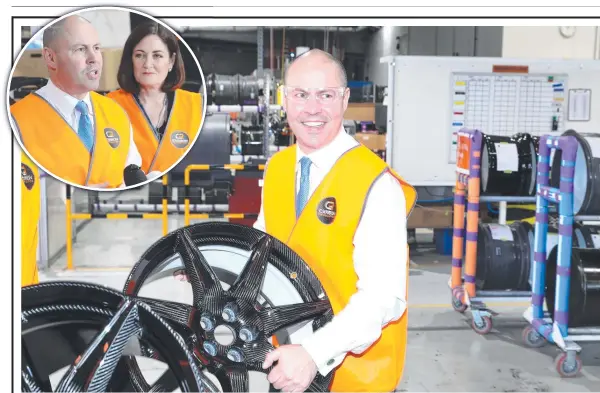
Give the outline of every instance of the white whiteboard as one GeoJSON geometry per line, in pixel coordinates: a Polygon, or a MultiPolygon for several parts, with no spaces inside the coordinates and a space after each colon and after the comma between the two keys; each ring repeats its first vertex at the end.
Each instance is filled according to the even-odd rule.
{"type": "Polygon", "coordinates": [[[580,132],[600,132],[600,102],[593,90],[600,90],[600,62],[591,60],[545,60],[463,57],[407,56],[395,56],[380,59],[388,64],[388,109],[387,162],[411,184],[418,186],[441,185],[454,186],[456,177],[452,145],[453,135],[453,89],[455,76],[462,75],[467,78],[485,80],[495,84],[498,77],[505,78],[500,85],[512,87],[499,96],[505,101],[513,97],[510,91],[514,91],[516,103],[510,104],[503,119],[493,119],[494,110],[490,108],[494,101],[494,95],[482,94],[488,101],[488,108],[473,112],[474,117],[468,121],[482,123],[481,131],[496,127],[496,134],[513,134],[517,132],[529,132],[535,135],[547,134],[560,135],[564,130],[573,129],[580,132]],[[592,100],[590,106],[591,115],[589,122],[573,122],[568,120],[567,98],[569,89],[590,89],[592,100]],[[527,93],[530,84],[537,85],[549,75],[564,84],[564,100],[540,98],[543,94],[527,93]],[[557,131],[541,131],[548,123],[541,119],[546,116],[549,101],[551,108],[560,103],[557,131]],[[528,66],[528,74],[494,74],[493,65],[509,65],[528,66]],[[520,97],[524,89],[525,97],[520,97]]]}
{"type": "Polygon", "coordinates": [[[450,102],[451,120],[449,126],[452,136],[450,146],[449,163],[456,164],[457,132],[462,128],[476,129],[491,135],[511,136],[519,132],[524,132],[539,136],[551,133],[562,133],[564,129],[564,105],[567,88],[567,75],[551,75],[471,73],[453,73],[451,77],[450,102]]]}

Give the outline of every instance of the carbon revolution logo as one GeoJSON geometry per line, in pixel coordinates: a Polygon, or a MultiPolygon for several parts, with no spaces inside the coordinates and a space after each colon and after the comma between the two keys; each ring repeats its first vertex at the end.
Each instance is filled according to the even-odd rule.
{"type": "Polygon", "coordinates": [[[22,180],[25,186],[28,190],[30,190],[34,187],[35,183],[35,178],[33,172],[30,167],[25,164],[21,163],[21,174],[22,180]]]}
{"type": "Polygon", "coordinates": [[[190,140],[188,136],[185,132],[181,131],[174,131],[171,137],[171,141],[173,145],[177,148],[184,148],[188,145],[190,140]]]}
{"type": "Polygon", "coordinates": [[[317,207],[317,216],[320,221],[325,224],[330,224],[334,221],[337,211],[337,206],[336,201],[334,197],[327,197],[320,201],[317,207]]]}
{"type": "Polygon", "coordinates": [[[118,133],[114,129],[110,128],[105,128],[104,130],[104,134],[109,144],[112,148],[116,148],[119,146],[120,142],[120,137],[118,133]]]}

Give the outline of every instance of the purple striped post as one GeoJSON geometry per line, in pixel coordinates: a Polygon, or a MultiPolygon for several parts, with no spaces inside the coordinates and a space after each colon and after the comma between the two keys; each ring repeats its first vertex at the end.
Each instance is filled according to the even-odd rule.
{"type": "Polygon", "coordinates": [[[477,240],[479,224],[479,211],[481,160],[481,153],[483,136],[479,130],[469,130],[471,144],[470,151],[470,161],[469,176],[467,190],[467,198],[468,202],[467,211],[466,253],[465,258],[465,290],[469,297],[476,297],[476,287],[475,283],[476,271],[477,245],[477,240]]]}

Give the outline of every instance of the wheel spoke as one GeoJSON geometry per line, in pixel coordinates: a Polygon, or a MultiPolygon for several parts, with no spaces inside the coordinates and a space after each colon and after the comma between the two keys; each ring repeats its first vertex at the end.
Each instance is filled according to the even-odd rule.
{"type": "Polygon", "coordinates": [[[216,372],[216,375],[221,385],[224,392],[249,392],[249,378],[248,371],[245,367],[241,366],[225,366],[216,372]]]}
{"type": "Polygon", "coordinates": [[[232,286],[229,291],[234,297],[244,300],[252,304],[256,302],[262,287],[269,259],[273,245],[273,238],[265,234],[256,244],[249,259],[238,277],[232,286]]]}
{"type": "Polygon", "coordinates": [[[248,344],[244,345],[245,362],[248,368],[252,370],[257,371],[265,372],[262,367],[264,361],[267,354],[275,349],[271,343],[265,339],[256,343],[248,344]]]}
{"type": "Polygon", "coordinates": [[[192,286],[193,294],[193,303],[197,308],[202,308],[202,303],[205,299],[220,296],[225,293],[218,277],[193,241],[188,229],[183,229],[178,232],[175,244],[175,252],[178,252],[183,262],[188,280],[192,286]]]}
{"type": "Polygon", "coordinates": [[[320,300],[315,302],[294,304],[290,305],[278,306],[271,308],[266,308],[261,310],[261,317],[264,323],[264,333],[266,336],[270,336],[278,330],[303,321],[321,316],[323,314],[329,310],[331,306],[328,300],[320,300]]]}
{"type": "Polygon", "coordinates": [[[138,300],[146,304],[157,314],[169,322],[192,329],[192,322],[195,310],[193,306],[187,304],[176,302],[150,298],[142,297],[137,297],[138,300]]]}
{"type": "Polygon", "coordinates": [[[329,391],[331,382],[333,377],[333,371],[326,376],[320,375],[322,374],[317,374],[316,378],[312,381],[307,390],[307,391],[312,392],[325,392],[329,391]]]}
{"type": "Polygon", "coordinates": [[[30,354],[24,341],[22,339],[22,385],[23,391],[34,392],[50,392],[52,390],[49,378],[43,378],[35,367],[30,354]]]}
{"type": "Polygon", "coordinates": [[[148,391],[151,392],[171,392],[179,388],[179,384],[174,374],[171,370],[166,370],[156,381],[148,391]]]}
{"type": "Polygon", "coordinates": [[[126,300],[104,330],[99,333],[88,348],[71,366],[58,385],[57,391],[106,391],[113,373],[129,339],[140,331],[137,306],[130,300],[126,300]]]}

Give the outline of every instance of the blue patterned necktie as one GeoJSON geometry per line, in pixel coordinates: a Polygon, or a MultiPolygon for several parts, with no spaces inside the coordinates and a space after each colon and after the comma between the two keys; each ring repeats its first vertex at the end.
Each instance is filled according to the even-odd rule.
{"type": "Polygon", "coordinates": [[[94,142],[93,129],[89,116],[88,111],[88,107],[84,101],[79,101],[76,106],[76,110],[80,112],[79,124],[77,132],[82,141],[88,150],[91,151],[94,142]]]}
{"type": "Polygon", "coordinates": [[[296,217],[298,218],[300,215],[308,200],[309,192],[309,181],[311,161],[308,157],[304,157],[300,159],[301,169],[300,185],[298,193],[296,197],[296,217]]]}

